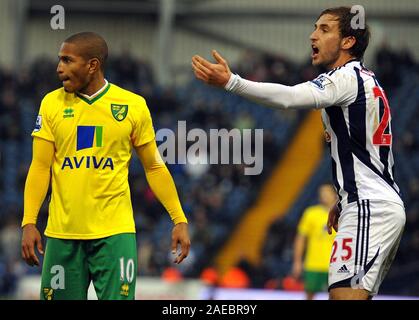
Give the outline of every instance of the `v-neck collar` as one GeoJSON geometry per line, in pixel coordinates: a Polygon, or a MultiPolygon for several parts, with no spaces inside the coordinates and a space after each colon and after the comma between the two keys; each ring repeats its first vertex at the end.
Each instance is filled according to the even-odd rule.
{"type": "Polygon", "coordinates": [[[92,95],[88,96],[88,95],[77,92],[76,95],[85,102],[89,104],[90,105],[97,101],[99,99],[106,94],[110,87],[110,83],[105,79],[105,85],[92,95]]]}

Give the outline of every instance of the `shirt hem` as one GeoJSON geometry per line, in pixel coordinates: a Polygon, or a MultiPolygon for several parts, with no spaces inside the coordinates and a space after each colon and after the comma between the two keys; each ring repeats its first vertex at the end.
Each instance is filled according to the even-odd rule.
{"type": "Polygon", "coordinates": [[[329,271],[328,267],[327,269],[311,268],[306,268],[305,266],[304,270],[305,272],[318,273],[328,273],[329,271]]]}
{"type": "Polygon", "coordinates": [[[346,206],[347,206],[358,201],[367,200],[379,201],[388,202],[400,205],[401,206],[405,209],[404,202],[400,197],[400,201],[398,201],[394,199],[387,199],[377,198],[365,197],[361,197],[363,198],[359,198],[356,200],[349,202],[346,199],[343,203],[343,201],[340,202],[343,210],[346,206]]]}
{"type": "Polygon", "coordinates": [[[151,138],[150,136],[150,139],[146,139],[145,141],[138,144],[133,144],[133,147],[139,147],[144,145],[154,140],[155,139],[155,135],[154,134],[151,138]]]}
{"type": "Polygon", "coordinates": [[[132,228],[128,228],[130,229],[124,229],[112,231],[104,233],[96,234],[76,234],[62,233],[58,233],[47,231],[44,232],[45,236],[53,238],[63,239],[76,240],[90,240],[103,238],[119,234],[126,233],[136,233],[136,230],[132,228]]]}
{"type": "Polygon", "coordinates": [[[31,134],[32,137],[36,137],[50,142],[55,142],[53,138],[46,137],[42,135],[37,134],[37,132],[33,133],[31,133],[31,134]]]}

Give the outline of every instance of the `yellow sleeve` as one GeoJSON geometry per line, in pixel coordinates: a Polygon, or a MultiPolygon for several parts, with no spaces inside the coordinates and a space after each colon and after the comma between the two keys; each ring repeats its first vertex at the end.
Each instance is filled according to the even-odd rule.
{"type": "Polygon", "coordinates": [[[141,161],[144,168],[147,180],[152,190],[169,214],[175,225],[182,222],[187,223],[187,220],[180,203],[177,191],[172,177],[164,162],[161,157],[155,141],[153,138],[153,140],[135,149],[141,161]]]}
{"type": "Polygon", "coordinates": [[[309,236],[311,229],[312,231],[312,227],[311,218],[312,216],[310,208],[309,208],[305,210],[299,222],[297,230],[298,234],[305,236],[309,236]]]}
{"type": "Polygon", "coordinates": [[[50,181],[50,168],[52,164],[54,153],[54,145],[52,142],[39,138],[35,137],[33,141],[33,155],[31,164],[28,173],[25,185],[24,194],[24,211],[23,220],[21,225],[22,227],[29,223],[36,224],[38,213],[47,193],[50,181]]]}
{"type": "Polygon", "coordinates": [[[135,117],[137,121],[135,122],[134,127],[131,138],[133,146],[136,147],[143,145],[155,139],[155,134],[153,126],[150,112],[144,99],[141,98],[139,109],[139,115],[135,117]]]}
{"type": "Polygon", "coordinates": [[[43,100],[42,100],[38,115],[36,121],[35,127],[32,133],[33,138],[34,137],[39,137],[46,140],[53,142],[55,141],[52,133],[52,129],[50,123],[50,116],[48,113],[48,98],[46,97],[45,96],[43,100]]]}

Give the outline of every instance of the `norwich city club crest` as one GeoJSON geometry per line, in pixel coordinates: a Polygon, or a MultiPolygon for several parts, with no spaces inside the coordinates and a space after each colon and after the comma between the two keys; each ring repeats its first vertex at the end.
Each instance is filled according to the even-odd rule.
{"type": "Polygon", "coordinates": [[[128,111],[128,105],[125,105],[111,104],[111,111],[113,116],[117,121],[121,121],[125,119],[127,115],[128,111]]]}
{"type": "Polygon", "coordinates": [[[122,284],[120,292],[121,295],[124,296],[128,297],[129,295],[129,285],[125,283],[126,284],[122,284]]]}
{"type": "Polygon", "coordinates": [[[43,288],[43,292],[45,300],[53,300],[54,293],[54,289],[50,288],[43,288]]]}

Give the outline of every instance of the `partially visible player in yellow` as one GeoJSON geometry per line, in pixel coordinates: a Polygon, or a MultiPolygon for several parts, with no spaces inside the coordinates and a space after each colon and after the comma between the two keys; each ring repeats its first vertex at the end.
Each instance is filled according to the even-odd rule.
{"type": "Polygon", "coordinates": [[[188,255],[190,247],[187,220],[182,209],[174,182],[157,149],[151,116],[145,101],[142,97],[108,82],[104,77],[104,68],[108,52],[107,44],[101,36],[91,32],[82,32],[67,38],[61,46],[57,71],[63,87],[47,94],[42,101],[33,136],[33,158],[25,183],[22,246],[22,257],[30,266],[39,265],[39,260],[35,252],[35,247],[43,254],[41,235],[36,227],[38,213],[46,195],[51,180],[52,193],[49,208],[48,224],[45,233],[47,241],[42,271],[41,299],[86,299],[88,286],[92,280],[99,299],[134,299],[137,269],[136,233],[128,177],[128,170],[133,149],[141,161],[151,188],[168,212],[174,224],[171,239],[172,252],[176,255],[174,262],[181,263],[188,255]]]}
{"type": "Polygon", "coordinates": [[[297,232],[294,243],[294,257],[292,271],[292,275],[298,279],[304,271],[304,287],[307,299],[312,300],[317,292],[327,292],[328,286],[328,272],[330,259],[330,255],[335,234],[329,235],[327,227],[329,212],[337,202],[336,192],[331,184],[322,184],[319,189],[319,204],[307,208],[304,212],[299,222],[297,232]]]}

